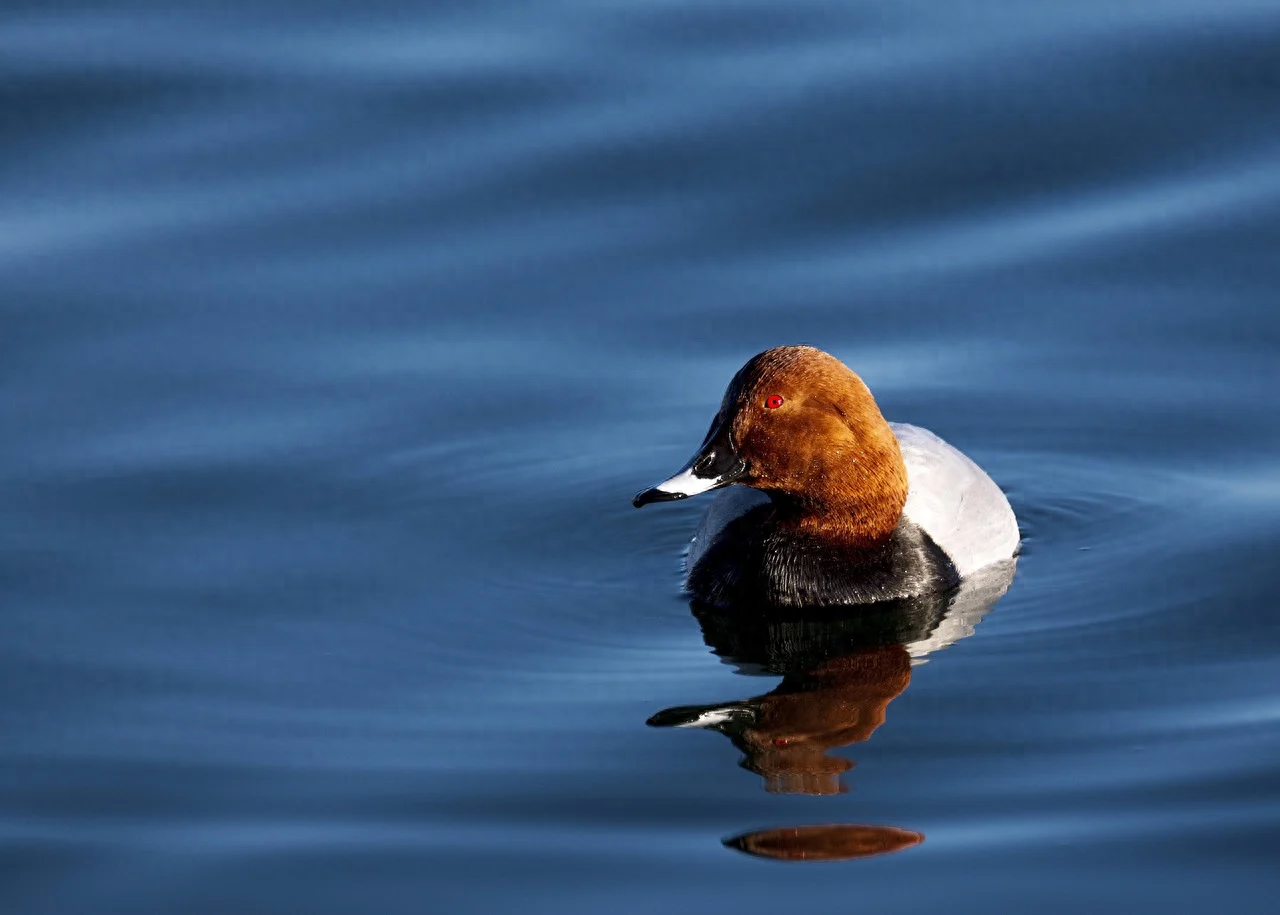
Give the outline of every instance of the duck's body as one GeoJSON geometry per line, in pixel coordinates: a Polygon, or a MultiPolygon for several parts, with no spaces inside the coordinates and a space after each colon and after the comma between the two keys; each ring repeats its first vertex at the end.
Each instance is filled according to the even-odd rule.
{"type": "Polygon", "coordinates": [[[1003,492],[973,461],[926,429],[886,422],[862,381],[837,359],[810,347],[781,347],[753,357],[733,380],[701,451],[680,474],[635,497],[637,505],[683,497],[738,482],[715,500],[704,517],[688,553],[686,587],[697,598],[715,606],[758,604],[790,607],[873,603],[947,590],[978,569],[1014,556],[1020,543],[1016,520],[1003,492]]]}
{"type": "Polygon", "coordinates": [[[686,555],[687,589],[709,604],[725,607],[757,602],[777,606],[848,605],[907,598],[951,588],[973,572],[1014,555],[1020,541],[1015,517],[1003,492],[972,460],[928,430],[907,424],[891,423],[907,470],[909,492],[898,524],[891,536],[869,548],[850,549],[819,538],[779,534],[770,498],[762,491],[735,485],[718,494],[703,517],[686,555]]]}

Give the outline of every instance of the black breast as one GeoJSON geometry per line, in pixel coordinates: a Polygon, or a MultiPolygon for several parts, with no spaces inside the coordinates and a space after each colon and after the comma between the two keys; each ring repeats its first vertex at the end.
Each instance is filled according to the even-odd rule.
{"type": "Polygon", "coordinates": [[[715,607],[757,606],[800,607],[864,604],[908,598],[949,589],[959,583],[959,575],[946,555],[921,528],[904,520],[887,540],[869,547],[848,547],[780,530],[773,505],[763,505],[728,523],[689,571],[685,587],[697,599],[715,607]]]}

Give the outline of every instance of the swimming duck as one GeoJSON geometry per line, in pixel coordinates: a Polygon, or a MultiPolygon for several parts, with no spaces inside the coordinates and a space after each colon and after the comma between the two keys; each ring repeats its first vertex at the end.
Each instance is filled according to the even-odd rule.
{"type": "Polygon", "coordinates": [[[886,421],[863,380],[834,356],[810,346],[782,346],[755,355],[733,377],[699,451],[676,475],[634,496],[634,506],[676,500],[728,486],[704,515],[688,552],[686,588],[699,600],[718,608],[743,604],[786,607],[864,604],[949,590],[975,571],[1015,556],[1019,543],[1018,525],[1005,495],[984,471],[959,451],[926,429],[886,421]]]}

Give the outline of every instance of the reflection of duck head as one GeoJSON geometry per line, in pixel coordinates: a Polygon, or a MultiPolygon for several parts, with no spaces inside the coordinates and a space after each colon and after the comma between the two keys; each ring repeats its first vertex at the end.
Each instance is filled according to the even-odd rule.
{"type": "Polygon", "coordinates": [[[743,766],[763,777],[769,792],[826,795],[845,790],[838,776],[853,766],[849,760],[826,755],[829,750],[868,739],[884,720],[887,705],[908,686],[911,674],[910,657],[900,644],[889,644],[826,661],[808,673],[787,676],[775,690],[758,697],[724,705],[668,709],[649,720],[652,726],[703,727],[722,731],[745,755],[743,766]]]}

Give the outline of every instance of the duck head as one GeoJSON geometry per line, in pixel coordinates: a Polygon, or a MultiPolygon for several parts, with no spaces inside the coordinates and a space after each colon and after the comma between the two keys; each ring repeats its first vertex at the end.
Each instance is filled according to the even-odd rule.
{"type": "Polygon", "coordinates": [[[634,496],[634,506],[681,499],[735,483],[751,486],[768,494],[783,516],[792,526],[825,538],[855,543],[879,541],[894,532],[907,497],[907,474],[896,437],[861,378],[832,355],[810,346],[785,346],[764,351],[747,362],[731,380],[701,448],[676,475],[634,496]]]}

